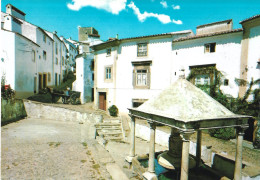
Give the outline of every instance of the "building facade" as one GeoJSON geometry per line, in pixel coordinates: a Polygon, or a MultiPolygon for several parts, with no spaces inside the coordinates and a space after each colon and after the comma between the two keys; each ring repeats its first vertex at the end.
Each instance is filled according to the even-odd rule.
{"type": "Polygon", "coordinates": [[[56,86],[61,84],[65,71],[70,68],[66,67],[67,57],[71,55],[67,53],[66,44],[57,36],[56,32],[52,33],[47,31],[42,28],[30,23],[25,20],[25,13],[10,4],[6,5],[6,13],[1,12],[1,34],[2,34],[7,36],[2,38],[10,37],[12,40],[1,41],[1,62],[3,66],[1,66],[1,74],[5,79],[5,84],[10,84],[12,88],[16,91],[16,97],[21,98],[26,98],[34,94],[39,92],[39,90],[49,86],[56,86]]]}
{"type": "MultiPolygon", "coordinates": [[[[136,107],[155,95],[178,79],[181,74],[187,77],[195,72],[194,76],[192,80],[194,84],[201,85],[209,85],[216,79],[215,75],[218,70],[223,76],[221,80],[222,85],[221,88],[224,93],[234,97],[242,96],[243,94],[240,86],[236,83],[236,79],[244,79],[248,81],[252,76],[255,80],[260,78],[259,67],[259,61],[260,55],[256,50],[260,43],[259,36],[260,38],[259,24],[260,18],[257,16],[246,21],[241,22],[243,29],[232,29],[233,24],[232,20],[227,20],[198,26],[195,35],[191,31],[187,31],[140,37],[121,39],[117,39],[96,45],[92,47],[95,51],[94,63],[95,65],[94,97],[95,107],[101,109],[106,110],[113,104],[117,106],[120,112],[127,112],[127,107],[136,107]],[[243,59],[244,53],[243,42],[246,38],[248,42],[247,67],[247,78],[241,76],[243,67],[243,59]],[[244,37],[249,30],[248,38],[244,37]]],[[[253,88],[260,88],[258,84],[253,88]]]]}

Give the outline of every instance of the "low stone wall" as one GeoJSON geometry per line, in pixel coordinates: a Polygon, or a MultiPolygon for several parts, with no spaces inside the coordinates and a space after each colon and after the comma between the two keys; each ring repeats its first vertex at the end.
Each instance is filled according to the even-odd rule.
{"type": "Polygon", "coordinates": [[[23,102],[24,101],[20,99],[10,100],[6,100],[2,98],[1,101],[1,121],[2,125],[4,125],[10,122],[11,122],[22,119],[27,116],[23,102]]]}
{"type": "Polygon", "coordinates": [[[45,104],[32,101],[24,100],[24,103],[25,107],[28,117],[32,117],[39,118],[49,119],[61,121],[75,121],[79,122],[96,123],[101,122],[103,118],[102,115],[99,115],[91,113],[76,112],[76,111],[64,108],[53,106],[49,104],[45,104]]]}

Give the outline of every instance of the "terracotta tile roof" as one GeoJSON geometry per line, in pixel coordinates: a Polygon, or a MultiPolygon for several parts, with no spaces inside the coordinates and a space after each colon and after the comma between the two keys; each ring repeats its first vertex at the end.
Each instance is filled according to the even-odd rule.
{"type": "Polygon", "coordinates": [[[182,37],[175,40],[172,41],[175,42],[176,42],[188,40],[201,38],[214,36],[226,34],[238,32],[242,32],[243,30],[241,27],[240,29],[236,29],[225,31],[213,33],[207,34],[198,35],[186,37],[182,37]]]}
{"type": "Polygon", "coordinates": [[[254,19],[260,17],[260,14],[259,14],[257,15],[256,15],[246,19],[239,22],[241,25],[243,23],[254,19]]]}
{"type": "Polygon", "coordinates": [[[218,24],[226,22],[232,22],[232,19],[227,19],[229,20],[225,20],[211,23],[200,25],[196,27],[199,28],[210,25],[218,24]]]}

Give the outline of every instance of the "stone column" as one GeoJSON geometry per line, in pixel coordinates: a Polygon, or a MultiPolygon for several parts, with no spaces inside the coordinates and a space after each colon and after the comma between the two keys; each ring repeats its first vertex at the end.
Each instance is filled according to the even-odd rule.
{"type": "Polygon", "coordinates": [[[184,180],[188,180],[189,163],[189,150],[190,140],[190,136],[195,132],[182,132],[181,134],[183,141],[182,151],[181,168],[181,178],[179,179],[184,180]]]}
{"type": "Polygon", "coordinates": [[[201,158],[201,146],[202,134],[201,130],[198,130],[197,133],[197,138],[196,153],[196,167],[199,167],[200,166],[201,158]]]}
{"type": "Polygon", "coordinates": [[[155,134],[156,124],[152,122],[149,122],[150,126],[150,138],[149,155],[149,159],[148,172],[146,172],[142,175],[148,180],[155,179],[157,179],[157,177],[155,173],[155,162],[154,164],[155,156],[155,134]]]}
{"type": "Polygon", "coordinates": [[[135,157],[135,117],[133,116],[131,116],[131,140],[130,149],[129,156],[128,156],[125,158],[127,162],[131,163],[133,158],[135,157]]]}
{"type": "Polygon", "coordinates": [[[236,130],[237,137],[236,140],[237,140],[236,143],[236,150],[235,165],[234,176],[234,180],[241,180],[242,176],[242,147],[244,132],[245,128],[239,127],[236,130]]]}

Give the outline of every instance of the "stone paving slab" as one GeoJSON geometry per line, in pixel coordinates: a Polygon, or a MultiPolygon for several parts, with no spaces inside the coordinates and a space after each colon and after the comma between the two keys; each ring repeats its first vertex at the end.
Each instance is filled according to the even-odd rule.
{"type": "Polygon", "coordinates": [[[88,129],[86,124],[80,124],[77,122],[64,122],[30,118],[1,127],[1,138],[1,179],[13,179],[17,180],[21,179],[112,179],[106,168],[106,163],[114,163],[108,152],[103,152],[101,157],[99,155],[100,151],[96,150],[101,148],[104,150],[95,140],[88,137],[87,129],[88,129]],[[103,164],[99,162],[104,161],[103,164]]]}

